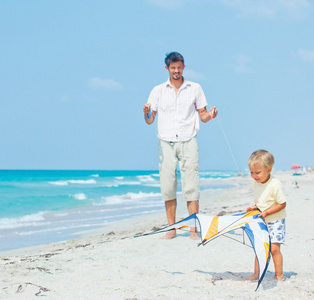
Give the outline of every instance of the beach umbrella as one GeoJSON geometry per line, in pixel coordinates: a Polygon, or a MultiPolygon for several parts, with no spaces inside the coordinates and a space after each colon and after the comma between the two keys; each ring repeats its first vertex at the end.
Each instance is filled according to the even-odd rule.
{"type": "Polygon", "coordinates": [[[297,164],[292,164],[291,168],[293,169],[297,169],[301,168],[301,166],[297,164]]]}

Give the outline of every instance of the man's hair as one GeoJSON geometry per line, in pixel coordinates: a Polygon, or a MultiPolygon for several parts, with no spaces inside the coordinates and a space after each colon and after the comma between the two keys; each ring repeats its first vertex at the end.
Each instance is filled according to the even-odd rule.
{"type": "Polygon", "coordinates": [[[179,61],[183,61],[182,62],[184,66],[184,59],[182,55],[180,53],[176,52],[170,52],[172,53],[168,53],[166,54],[165,63],[167,67],[169,67],[171,63],[179,61]]]}
{"type": "Polygon", "coordinates": [[[263,168],[267,169],[272,168],[275,162],[274,156],[269,152],[265,150],[257,150],[252,153],[248,161],[248,164],[250,168],[260,162],[262,163],[263,168]]]}

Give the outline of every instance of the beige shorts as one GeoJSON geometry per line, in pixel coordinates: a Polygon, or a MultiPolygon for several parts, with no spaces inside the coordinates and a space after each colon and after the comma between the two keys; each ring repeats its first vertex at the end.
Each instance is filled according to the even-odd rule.
{"type": "Polygon", "coordinates": [[[169,142],[160,140],[159,145],[159,161],[160,181],[162,197],[164,201],[172,200],[177,198],[177,164],[179,164],[181,174],[182,194],[184,201],[198,201],[200,197],[199,174],[199,161],[198,146],[196,138],[194,136],[191,140],[184,142],[169,142]]]}

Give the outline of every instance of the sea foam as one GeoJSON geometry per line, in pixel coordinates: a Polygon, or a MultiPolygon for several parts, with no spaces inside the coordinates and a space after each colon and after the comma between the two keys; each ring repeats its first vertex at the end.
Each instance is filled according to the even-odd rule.
{"type": "Polygon", "coordinates": [[[10,229],[15,228],[28,226],[32,226],[38,222],[46,220],[45,219],[44,214],[45,216],[46,212],[38,212],[38,213],[27,215],[22,216],[17,218],[1,218],[0,221],[0,230],[3,229],[10,229]]]}
{"type": "Polygon", "coordinates": [[[69,183],[72,184],[97,184],[97,181],[93,179],[88,179],[90,180],[65,180],[55,181],[49,182],[49,184],[58,185],[68,185],[69,183]]]}
{"type": "Polygon", "coordinates": [[[126,194],[120,195],[114,195],[106,197],[102,197],[102,200],[104,200],[106,204],[118,204],[130,202],[134,202],[134,200],[140,201],[145,199],[155,197],[153,198],[161,197],[161,194],[159,193],[152,193],[154,192],[149,193],[145,193],[141,192],[137,193],[131,193],[131,192],[126,194]]]}
{"type": "Polygon", "coordinates": [[[75,199],[80,200],[86,200],[87,198],[85,194],[83,193],[79,193],[72,195],[75,199]]]}

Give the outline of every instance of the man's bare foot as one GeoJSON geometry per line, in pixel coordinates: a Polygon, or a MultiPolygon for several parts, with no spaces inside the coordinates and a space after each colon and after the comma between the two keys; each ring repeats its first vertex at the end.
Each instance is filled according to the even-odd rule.
{"type": "Polygon", "coordinates": [[[258,280],[258,275],[254,274],[253,275],[245,279],[246,280],[255,281],[253,280],[258,280]]]}
{"type": "Polygon", "coordinates": [[[272,280],[285,281],[285,277],[282,275],[277,276],[279,275],[275,275],[274,277],[269,280],[272,280]]]}
{"type": "Polygon", "coordinates": [[[200,240],[200,239],[197,232],[194,232],[190,231],[190,238],[193,240],[200,240]]]}
{"type": "Polygon", "coordinates": [[[176,237],[176,230],[172,230],[168,231],[166,235],[160,238],[161,239],[171,239],[176,237]]]}

